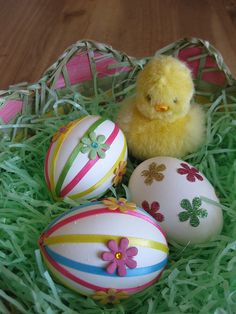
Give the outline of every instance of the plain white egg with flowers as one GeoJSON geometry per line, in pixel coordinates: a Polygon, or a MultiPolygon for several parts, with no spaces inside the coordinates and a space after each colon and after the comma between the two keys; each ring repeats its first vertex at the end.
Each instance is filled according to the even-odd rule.
{"type": "Polygon", "coordinates": [[[143,162],[135,169],[130,178],[129,185],[132,200],[139,206],[143,208],[156,219],[167,233],[167,238],[183,245],[207,242],[212,239],[221,232],[223,224],[223,215],[214,188],[205,176],[195,167],[184,161],[170,157],[154,157],[143,162]]]}

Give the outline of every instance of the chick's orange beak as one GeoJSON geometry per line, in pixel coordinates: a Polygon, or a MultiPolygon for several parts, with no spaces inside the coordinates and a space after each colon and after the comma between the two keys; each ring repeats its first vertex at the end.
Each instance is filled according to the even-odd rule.
{"type": "Polygon", "coordinates": [[[155,105],[155,110],[158,112],[167,112],[169,110],[169,106],[162,104],[159,104],[155,105]]]}

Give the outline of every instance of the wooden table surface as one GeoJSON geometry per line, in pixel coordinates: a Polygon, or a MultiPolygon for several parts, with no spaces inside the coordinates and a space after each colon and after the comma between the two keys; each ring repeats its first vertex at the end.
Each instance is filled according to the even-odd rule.
{"type": "Polygon", "coordinates": [[[209,41],[219,50],[232,73],[236,76],[236,0],[0,0],[0,89],[7,88],[10,84],[14,84],[22,81],[33,82],[39,79],[44,70],[51,65],[68,46],[80,39],[92,39],[112,45],[115,49],[124,51],[133,56],[140,57],[151,55],[157,50],[172,42],[184,37],[198,37],[209,41]]]}

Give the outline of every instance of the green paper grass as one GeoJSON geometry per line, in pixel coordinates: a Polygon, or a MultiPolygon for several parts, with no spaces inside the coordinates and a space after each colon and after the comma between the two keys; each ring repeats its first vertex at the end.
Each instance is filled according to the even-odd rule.
{"type": "MultiPolygon", "coordinates": [[[[80,203],[67,199],[55,202],[47,189],[43,174],[44,159],[52,136],[59,127],[85,114],[99,114],[115,121],[119,106],[116,102],[118,97],[128,95],[133,92],[135,86],[132,81],[122,92],[113,88],[111,93],[98,89],[95,95],[83,96],[70,89],[65,89],[56,102],[51,100],[55,95],[47,96],[49,107],[44,111],[53,110],[51,116],[26,112],[9,126],[1,126],[2,130],[10,129],[13,133],[2,131],[0,142],[0,312],[5,314],[12,313],[45,313],[49,314],[66,313],[98,314],[131,313],[141,314],[168,313],[213,313],[217,314],[236,313],[236,102],[234,98],[236,86],[219,91],[213,102],[205,105],[207,117],[207,134],[205,142],[198,152],[185,157],[185,160],[199,168],[213,185],[220,200],[224,215],[224,227],[221,235],[210,242],[204,244],[184,247],[174,243],[170,243],[170,253],[168,265],[161,278],[156,284],[115,306],[110,305],[104,306],[87,297],[77,294],[57,283],[46,269],[37,245],[39,236],[52,220],[65,211],[80,203]],[[60,105],[66,110],[67,114],[59,114],[60,105]]],[[[126,186],[133,169],[140,163],[130,156],[127,172],[122,185],[108,192],[107,195],[126,196],[128,192],[126,186]]]]}

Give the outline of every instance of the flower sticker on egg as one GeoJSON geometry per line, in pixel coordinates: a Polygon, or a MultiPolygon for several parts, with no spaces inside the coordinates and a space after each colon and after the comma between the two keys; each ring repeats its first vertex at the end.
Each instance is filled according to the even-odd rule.
{"type": "Polygon", "coordinates": [[[165,221],[164,220],[164,216],[163,214],[159,212],[160,206],[160,204],[156,201],[152,202],[150,206],[149,204],[146,200],[142,202],[142,208],[147,212],[154,218],[159,222],[165,221]]]}
{"type": "Polygon", "coordinates": [[[64,213],[53,221],[43,232],[39,240],[39,246],[44,260],[52,273],[56,278],[60,275],[58,279],[64,285],[80,293],[90,296],[103,303],[118,303],[118,300],[125,298],[124,291],[129,295],[144,290],[158,279],[167,263],[168,259],[168,247],[164,231],[143,209],[137,207],[136,211],[129,211],[125,212],[108,210],[102,201],[96,201],[81,205],[64,213]]]}
{"type": "Polygon", "coordinates": [[[160,156],[146,160],[139,164],[132,174],[128,184],[129,192],[133,201],[139,206],[145,208],[147,212],[153,216],[157,213],[161,213],[165,218],[160,224],[166,232],[168,239],[182,245],[191,245],[199,243],[204,243],[212,239],[221,232],[223,224],[223,213],[214,189],[203,173],[197,170],[196,165],[191,165],[185,161],[170,157],[164,156],[160,156]],[[148,185],[144,180],[144,175],[149,175],[149,168],[155,168],[155,165],[165,165],[166,169],[163,173],[164,178],[161,182],[153,181],[153,183],[148,185]],[[160,206],[154,203],[156,200],[160,206]]]}
{"type": "Polygon", "coordinates": [[[110,210],[118,210],[122,212],[126,212],[130,210],[136,210],[136,204],[132,203],[133,202],[129,202],[124,198],[119,198],[117,201],[117,199],[113,197],[109,197],[109,198],[103,200],[103,204],[110,210]]]}
{"type": "Polygon", "coordinates": [[[88,135],[90,136],[86,136],[81,139],[82,146],[81,151],[83,153],[88,153],[88,155],[89,159],[93,160],[96,159],[97,155],[100,158],[105,158],[105,151],[107,151],[110,147],[108,144],[104,143],[105,139],[105,137],[104,135],[100,135],[96,136],[95,132],[92,132],[88,135]]]}
{"type": "Polygon", "coordinates": [[[201,176],[199,172],[195,167],[191,167],[187,164],[185,163],[181,163],[182,168],[178,168],[177,171],[178,173],[182,175],[186,175],[186,179],[190,182],[195,182],[197,180],[203,181],[203,177],[201,176]]]}
{"type": "Polygon", "coordinates": [[[101,302],[99,303],[106,304],[110,303],[113,304],[119,304],[120,302],[120,300],[126,299],[129,297],[127,293],[124,291],[119,291],[119,292],[115,289],[109,288],[106,292],[104,291],[97,291],[92,297],[94,300],[99,301],[101,302]]]}
{"type": "Polygon", "coordinates": [[[118,166],[115,170],[114,172],[115,176],[114,175],[113,182],[114,186],[116,186],[120,183],[121,183],[124,173],[125,175],[127,163],[126,161],[121,161],[118,166]]]}
{"type": "Polygon", "coordinates": [[[149,165],[148,170],[143,170],[141,174],[141,175],[145,177],[145,181],[144,181],[146,185],[151,185],[155,179],[156,182],[157,181],[162,181],[164,178],[164,174],[160,173],[163,172],[165,169],[166,171],[166,166],[163,164],[159,164],[159,165],[154,162],[153,162],[149,165]]]}
{"type": "Polygon", "coordinates": [[[113,185],[114,172],[121,161],[126,161],[127,157],[127,145],[125,137],[118,125],[111,121],[98,116],[87,115],[74,121],[65,127],[61,127],[58,133],[54,137],[55,143],[51,143],[45,157],[44,172],[47,185],[52,194],[55,199],[64,199],[66,196],[75,200],[82,199],[92,199],[102,195],[113,185]]]}
{"type": "Polygon", "coordinates": [[[201,208],[202,202],[200,198],[199,197],[195,197],[192,201],[192,205],[188,199],[183,199],[180,204],[181,206],[185,211],[180,212],[178,215],[180,221],[183,222],[189,220],[191,226],[194,227],[198,227],[200,223],[199,217],[200,218],[206,218],[208,215],[208,213],[206,209],[201,208]]]}
{"type": "Polygon", "coordinates": [[[117,270],[118,275],[122,277],[126,275],[126,266],[131,269],[133,269],[137,267],[137,262],[132,258],[138,254],[138,249],[135,247],[128,247],[129,243],[129,242],[128,238],[122,238],[120,241],[119,245],[117,245],[116,241],[112,240],[108,241],[107,246],[110,250],[110,252],[103,252],[102,255],[102,260],[110,262],[107,267],[106,269],[109,274],[112,274],[117,270]]]}

